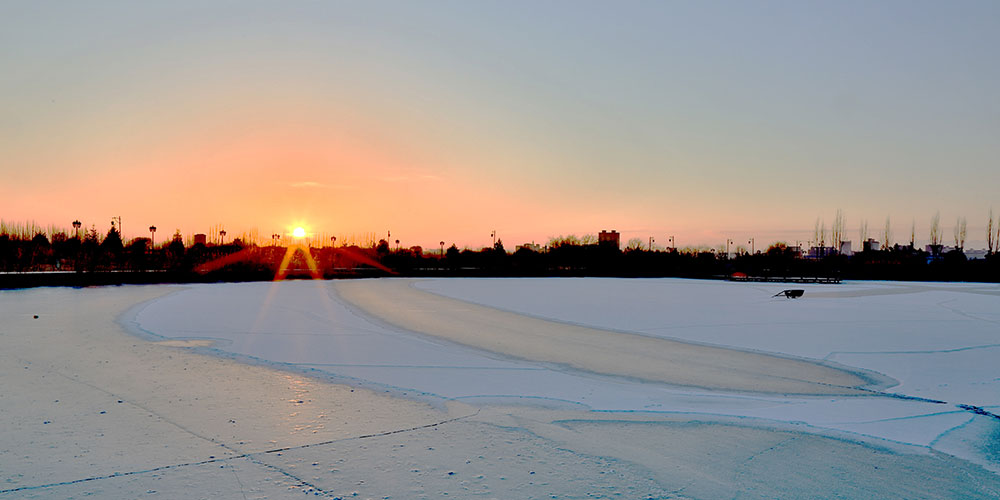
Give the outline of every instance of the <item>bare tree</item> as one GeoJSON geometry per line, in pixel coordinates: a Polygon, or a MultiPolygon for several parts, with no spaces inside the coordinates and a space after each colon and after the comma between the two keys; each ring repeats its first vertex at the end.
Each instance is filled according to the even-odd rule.
{"type": "Polygon", "coordinates": [[[826,238],[826,230],[825,221],[823,221],[819,218],[817,218],[815,223],[814,236],[815,245],[821,248],[825,246],[826,238]]]}
{"type": "Polygon", "coordinates": [[[993,225],[998,229],[996,233],[993,237],[993,251],[995,252],[1000,251],[1000,221],[993,225]]]}
{"type": "Polygon", "coordinates": [[[994,249],[994,245],[995,243],[993,231],[994,225],[994,220],[992,206],[989,211],[989,216],[986,233],[987,241],[987,254],[992,254],[994,249]]]}
{"type": "Polygon", "coordinates": [[[836,212],[835,218],[832,224],[831,231],[831,242],[835,252],[839,252],[843,243],[845,225],[843,213],[839,208],[836,212]]]}
{"type": "Polygon", "coordinates": [[[955,248],[960,251],[964,250],[964,245],[967,235],[967,225],[965,217],[959,217],[956,222],[956,225],[954,231],[955,244],[955,248]]]}
{"type": "Polygon", "coordinates": [[[883,249],[887,251],[890,247],[890,241],[892,237],[891,225],[890,216],[886,216],[885,225],[883,231],[883,249]]]}
{"type": "Polygon", "coordinates": [[[626,247],[626,251],[634,251],[641,250],[645,243],[641,238],[632,238],[627,241],[626,247]]]}
{"type": "Polygon", "coordinates": [[[930,231],[930,241],[932,246],[937,246],[941,244],[942,240],[942,231],[940,225],[940,213],[937,211],[931,220],[930,231]]]}

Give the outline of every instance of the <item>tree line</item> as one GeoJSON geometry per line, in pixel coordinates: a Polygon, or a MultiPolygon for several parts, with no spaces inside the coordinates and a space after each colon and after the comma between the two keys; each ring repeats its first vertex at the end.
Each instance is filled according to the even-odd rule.
{"type": "MultiPolygon", "coordinates": [[[[0,286],[9,287],[23,283],[96,285],[107,282],[171,282],[269,280],[280,274],[287,277],[422,276],[592,276],[722,278],[737,276],[780,278],[805,277],[833,277],[841,279],[1000,281],[1000,259],[997,255],[997,225],[991,213],[988,228],[989,251],[984,259],[967,259],[961,249],[965,236],[965,224],[956,225],[954,250],[937,254],[917,248],[912,244],[860,250],[848,256],[834,251],[816,258],[803,258],[801,249],[779,241],[752,253],[738,247],[735,253],[707,248],[661,248],[637,239],[626,244],[623,249],[613,244],[599,243],[594,235],[554,237],[544,246],[523,245],[509,252],[500,239],[492,246],[480,250],[460,249],[455,245],[428,253],[419,247],[402,248],[383,239],[363,247],[355,244],[317,248],[307,244],[281,245],[276,238],[270,246],[244,242],[236,237],[228,243],[186,245],[179,231],[155,249],[150,238],[136,238],[125,244],[116,226],[101,235],[94,226],[71,233],[27,225],[14,226],[0,222],[0,272],[5,273],[0,286]],[[35,277],[12,276],[32,272],[35,277]],[[58,279],[57,274],[73,276],[58,279]]],[[[940,225],[931,223],[932,245],[940,243],[940,225]]],[[[844,235],[842,222],[835,222],[834,238],[844,235]]]]}

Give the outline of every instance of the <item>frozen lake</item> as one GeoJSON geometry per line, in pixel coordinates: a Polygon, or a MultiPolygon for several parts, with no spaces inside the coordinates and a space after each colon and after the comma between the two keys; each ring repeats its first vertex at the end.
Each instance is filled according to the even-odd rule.
{"type": "Polygon", "coordinates": [[[706,390],[592,373],[550,363],[534,362],[409,331],[362,313],[339,295],[337,282],[293,282],[191,285],[139,307],[123,318],[129,327],[165,339],[211,341],[214,349],[289,367],[317,370],[392,390],[475,404],[506,403],[575,407],[604,412],[656,412],[734,417],[801,427],[816,432],[901,443],[940,450],[997,469],[1000,420],[959,406],[966,405],[995,413],[1000,404],[1000,285],[857,282],[838,285],[786,285],[664,279],[431,279],[406,282],[418,290],[532,317],[608,330],[832,363],[878,374],[885,383],[871,396],[798,396],[706,390]],[[803,299],[772,298],[780,290],[790,287],[806,289],[803,299]]]}

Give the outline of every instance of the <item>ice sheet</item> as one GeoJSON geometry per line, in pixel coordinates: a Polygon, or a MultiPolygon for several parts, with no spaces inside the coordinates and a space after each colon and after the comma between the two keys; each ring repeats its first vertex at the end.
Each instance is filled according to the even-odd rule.
{"type": "Polygon", "coordinates": [[[410,333],[358,314],[335,294],[335,282],[298,282],[195,285],[149,304],[134,316],[140,329],[169,339],[214,339],[218,349],[284,364],[313,368],[407,391],[466,401],[507,401],[570,404],[608,412],[653,411],[721,415],[806,424],[815,429],[851,433],[921,446],[951,446],[942,438],[974,417],[956,404],[990,407],[1000,404],[1000,368],[993,362],[1000,339],[1000,288],[994,285],[950,284],[854,283],[837,286],[797,285],[807,291],[801,300],[770,297],[787,286],[681,280],[569,279],[448,279],[414,281],[420,289],[501,309],[576,324],[831,361],[881,372],[901,382],[890,392],[941,400],[945,404],[886,397],[785,397],[700,391],[596,375],[515,359],[410,333]]]}

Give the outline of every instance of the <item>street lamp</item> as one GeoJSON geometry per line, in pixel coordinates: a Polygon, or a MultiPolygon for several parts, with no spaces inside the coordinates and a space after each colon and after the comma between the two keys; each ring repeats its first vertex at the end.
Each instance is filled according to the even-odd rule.
{"type": "Polygon", "coordinates": [[[493,240],[493,245],[495,248],[496,244],[496,230],[494,230],[491,232],[491,236],[493,240]]]}
{"type": "Polygon", "coordinates": [[[751,246],[751,254],[752,256],[755,252],[755,238],[751,237],[751,238],[748,242],[751,246]]]}
{"type": "Polygon", "coordinates": [[[222,245],[224,244],[224,240],[226,233],[226,231],[225,230],[221,230],[219,231],[220,239],[220,245],[222,245]]]}
{"type": "Polygon", "coordinates": [[[273,245],[277,247],[277,243],[281,236],[280,234],[274,233],[271,236],[273,241],[273,245]]]}
{"type": "Polygon", "coordinates": [[[150,246],[152,250],[155,247],[155,243],[154,236],[157,228],[153,225],[149,226],[149,230],[151,234],[151,244],[150,246]]]}
{"type": "Polygon", "coordinates": [[[726,259],[728,259],[730,254],[730,246],[733,242],[733,240],[728,238],[727,237],[726,244],[726,259]]]}
{"type": "Polygon", "coordinates": [[[76,235],[78,240],[80,239],[80,229],[82,225],[82,223],[78,220],[73,220],[72,225],[76,231],[76,235]]]}
{"type": "Polygon", "coordinates": [[[444,246],[445,242],[443,240],[439,242],[440,246],[440,257],[443,258],[444,252],[444,246]]]}
{"type": "Polygon", "coordinates": [[[651,253],[652,250],[652,245],[655,240],[654,239],[651,235],[649,238],[649,241],[648,248],[651,253]]]}
{"type": "Polygon", "coordinates": [[[676,250],[674,236],[670,236],[669,239],[671,247],[671,249],[675,251],[676,250]]]}
{"type": "Polygon", "coordinates": [[[331,236],[331,246],[335,248],[335,246],[336,236],[331,236]]]}
{"type": "Polygon", "coordinates": [[[398,239],[395,240],[396,248],[397,253],[399,250],[400,240],[398,239]]]}

